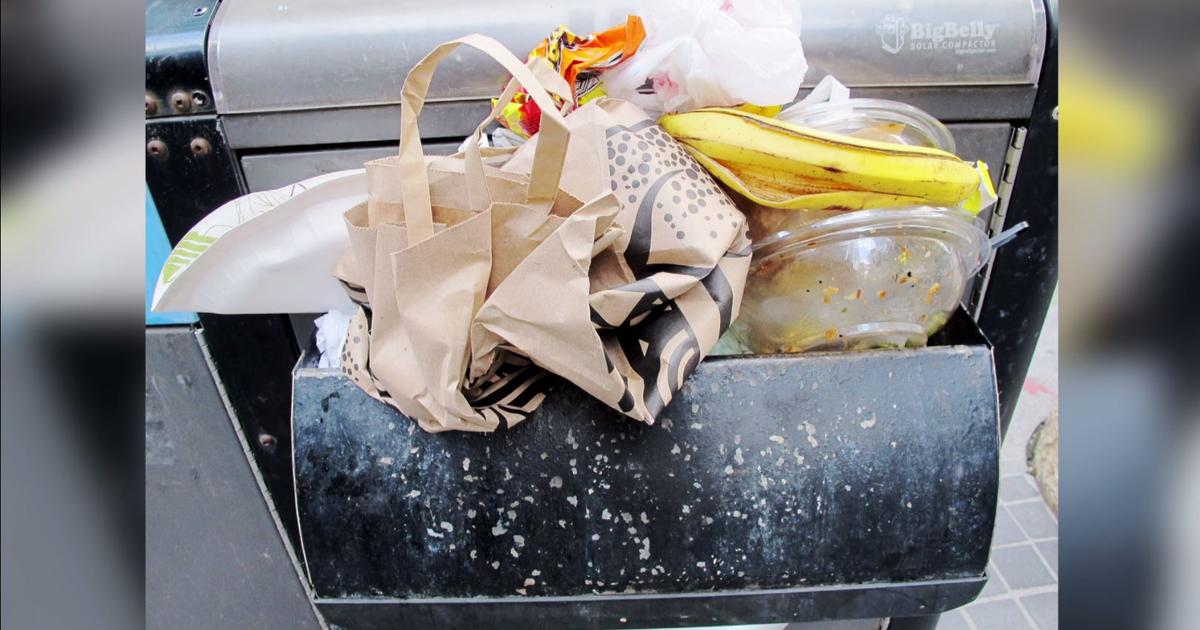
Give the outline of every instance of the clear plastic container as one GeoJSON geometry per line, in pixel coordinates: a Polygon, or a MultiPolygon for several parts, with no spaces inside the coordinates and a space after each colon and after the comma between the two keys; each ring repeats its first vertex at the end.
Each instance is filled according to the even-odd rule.
{"type": "Polygon", "coordinates": [[[923,110],[901,102],[878,99],[852,98],[844,101],[816,103],[797,110],[790,110],[786,120],[792,123],[817,129],[874,140],[935,148],[952,153],[956,153],[956,146],[950,131],[938,120],[923,110]]]}
{"type": "MultiPolygon", "coordinates": [[[[917,207],[843,211],[795,211],[758,206],[734,195],[747,217],[754,248],[754,258],[738,319],[714,350],[714,354],[797,352],[819,350],[922,346],[942,326],[989,255],[988,236],[977,219],[956,208],[917,207]]],[[[949,129],[930,114],[902,102],[854,98],[845,101],[820,103],[790,112],[787,121],[813,128],[877,140],[931,147],[954,153],[956,146],[949,129]]]]}
{"type": "MultiPolygon", "coordinates": [[[[816,129],[882,141],[935,148],[954,153],[956,149],[955,141],[948,128],[927,112],[905,103],[880,99],[853,98],[843,101],[818,103],[789,111],[788,122],[816,129]]],[[[795,229],[803,225],[832,217],[846,215],[846,211],[801,211],[777,209],[751,203],[743,198],[736,200],[747,217],[751,238],[756,242],[778,232],[795,229]]]]}
{"type": "Polygon", "coordinates": [[[956,208],[911,207],[843,213],[773,234],[754,243],[754,256],[739,316],[729,330],[739,344],[724,343],[723,350],[768,353],[837,349],[920,346],[943,325],[960,300],[969,279],[982,267],[990,250],[986,234],[974,219],[956,208]]]}

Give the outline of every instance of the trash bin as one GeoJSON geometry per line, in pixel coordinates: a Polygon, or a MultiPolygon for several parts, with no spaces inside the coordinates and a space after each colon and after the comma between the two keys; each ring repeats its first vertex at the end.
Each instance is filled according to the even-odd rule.
{"type": "MultiPolygon", "coordinates": [[[[555,623],[577,627],[664,627],[788,621],[817,624],[832,620],[925,619],[971,601],[982,588],[996,506],[998,444],[1027,366],[1054,282],[1056,211],[1053,156],[1056,65],[1056,3],[1026,0],[958,4],[869,0],[847,12],[843,2],[805,2],[802,38],[810,66],[806,87],[833,73],[859,96],[908,101],[947,122],[963,158],[988,162],[1001,200],[985,218],[992,236],[1025,219],[1024,247],[1001,250],[976,278],[965,304],[926,348],[792,356],[714,357],[703,362],[655,427],[629,422],[563,382],[529,421],[499,435],[426,434],[334,371],[318,370],[309,346],[290,375],[286,369],[309,338],[310,317],[200,317],[217,383],[243,435],[285,545],[293,544],[314,605],[331,625],[347,628],[555,623]]],[[[562,22],[583,33],[619,22],[636,2],[479,5],[463,1],[406,7],[386,0],[343,2],[241,0],[177,8],[147,4],[147,182],[171,239],[224,200],[394,154],[399,130],[399,87],[408,68],[437,43],[476,30],[494,36],[514,51],[525,51],[562,22]]],[[[503,81],[499,68],[464,56],[446,63],[420,123],[425,146],[449,152],[476,127],[503,81]]]]}
{"type": "Polygon", "coordinates": [[[317,369],[314,347],[304,354],[294,373],[293,431],[296,495],[304,562],[318,608],[329,622],[348,628],[460,626],[515,627],[535,620],[548,626],[601,628],[791,622],[931,615],[970,602],[983,587],[997,500],[999,432],[992,350],[961,309],[929,347],[919,349],[715,358],[704,361],[654,426],[633,422],[564,382],[555,386],[538,412],[513,429],[492,434],[426,433],[391,408],[369,397],[338,369],[317,369]]]}
{"type": "MultiPolygon", "coordinates": [[[[1025,219],[1031,226],[1021,235],[1021,246],[1001,250],[970,285],[967,307],[996,348],[1003,426],[1007,425],[1056,282],[1056,171],[1051,164],[1056,153],[1056,2],[1009,0],[986,3],[880,0],[858,1],[850,12],[842,2],[803,2],[801,37],[809,67],[803,85],[812,87],[828,74],[838,77],[856,97],[891,99],[917,106],[949,124],[961,158],[988,162],[1000,201],[982,217],[993,236],[1025,219]],[[1038,153],[1035,160],[1022,159],[1030,151],[1038,153]]],[[[320,173],[359,167],[367,160],[394,154],[399,132],[399,88],[408,69],[435,45],[466,33],[484,32],[514,51],[527,51],[561,23],[583,33],[608,27],[637,12],[638,2],[629,0],[601,5],[575,0],[548,5],[524,0],[495,6],[461,2],[403,8],[385,0],[352,2],[290,2],[282,12],[277,2],[245,0],[219,6],[208,37],[207,64],[217,116],[240,176],[249,191],[273,189],[320,173]]],[[[501,68],[468,51],[441,66],[420,121],[424,145],[431,152],[452,152],[486,114],[506,76],[501,68]]],[[[310,330],[309,322],[293,317],[301,346],[310,330]]]]}

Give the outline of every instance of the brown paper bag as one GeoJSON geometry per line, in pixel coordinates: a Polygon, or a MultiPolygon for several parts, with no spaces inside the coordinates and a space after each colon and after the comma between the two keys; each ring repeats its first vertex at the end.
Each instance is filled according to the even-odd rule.
{"type": "MultiPolygon", "coordinates": [[[[409,73],[403,93],[401,155],[368,163],[369,201],[346,214],[353,254],[336,271],[351,296],[363,303],[364,309],[352,323],[343,360],[347,372],[365,390],[417,420],[425,430],[488,430],[522,421],[544,398],[537,383],[545,373],[508,347],[493,348],[486,371],[467,379],[468,338],[474,314],[531,252],[546,242],[555,247],[592,249],[610,230],[617,206],[606,199],[588,206],[560,191],[559,180],[568,137],[565,124],[536,75],[495,42],[477,35],[438,47],[409,73]],[[485,164],[485,156],[501,153],[479,149],[482,124],[462,154],[448,158],[422,156],[416,120],[436,64],[460,44],[476,47],[503,64],[542,106],[547,142],[532,160],[539,166],[533,175],[503,172],[485,164]]],[[[570,90],[557,74],[562,93],[570,90]]]]}
{"type": "Polygon", "coordinates": [[[751,254],[743,217],[707,173],[636,106],[612,100],[589,103],[563,120],[530,72],[489,39],[473,35],[439,47],[411,72],[406,82],[401,156],[392,159],[390,176],[379,174],[367,205],[346,214],[355,256],[340,271],[352,295],[370,303],[351,327],[345,358],[348,371],[364,389],[418,420],[425,430],[491,430],[523,420],[541,402],[540,367],[562,376],[609,405],[637,419],[651,423],[736,315],[751,254]],[[472,142],[454,158],[422,158],[415,121],[435,64],[459,43],[479,48],[503,63],[540,103],[542,130],[499,170],[485,165],[482,151],[472,142]]]}
{"type": "MultiPolygon", "coordinates": [[[[524,277],[497,290],[474,318],[472,375],[487,372],[489,351],[505,343],[613,407],[637,419],[651,423],[737,315],[750,262],[750,243],[744,217],[708,173],[634,104],[606,98],[586,105],[566,117],[571,136],[562,179],[563,190],[582,200],[613,194],[621,208],[616,221],[624,230],[609,249],[597,252],[590,265],[569,266],[547,262],[539,268],[558,270],[560,274],[540,278],[524,277]],[[588,286],[588,310],[577,309],[574,302],[556,299],[552,305],[522,299],[545,286],[583,287],[588,286]]],[[[520,173],[532,168],[540,133],[516,152],[502,170],[520,173]]]]}

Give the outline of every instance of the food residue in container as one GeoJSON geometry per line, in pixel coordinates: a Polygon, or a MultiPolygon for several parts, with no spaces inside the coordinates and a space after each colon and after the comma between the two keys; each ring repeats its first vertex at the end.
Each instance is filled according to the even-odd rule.
{"type": "Polygon", "coordinates": [[[927,305],[931,305],[935,297],[941,288],[939,282],[934,282],[929,289],[925,297],[925,302],[927,305]]]}

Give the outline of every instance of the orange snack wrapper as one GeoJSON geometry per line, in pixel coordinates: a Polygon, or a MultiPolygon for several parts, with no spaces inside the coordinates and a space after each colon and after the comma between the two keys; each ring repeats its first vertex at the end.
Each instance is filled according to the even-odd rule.
{"type": "MultiPolygon", "coordinates": [[[[600,79],[600,73],[617,66],[634,55],[646,36],[640,17],[630,15],[624,24],[601,32],[582,36],[574,34],[562,25],[530,52],[526,60],[546,58],[572,87],[574,104],[569,109],[573,109],[605,94],[600,79]]],[[[498,118],[504,126],[526,138],[538,132],[541,111],[522,88],[515,95],[512,102],[507,105],[498,118]]]]}

